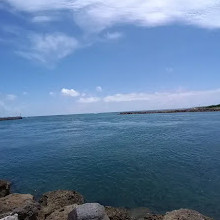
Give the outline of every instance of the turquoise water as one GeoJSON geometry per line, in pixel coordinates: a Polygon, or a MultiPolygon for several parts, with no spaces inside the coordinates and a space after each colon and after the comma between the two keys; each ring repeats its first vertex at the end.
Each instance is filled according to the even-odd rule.
{"type": "Polygon", "coordinates": [[[105,205],[131,207],[147,207],[155,211],[162,212],[183,207],[197,210],[207,215],[220,219],[220,112],[212,113],[188,113],[166,114],[132,115],[120,115],[116,113],[41,117],[32,117],[21,120],[0,122],[0,177],[13,181],[13,191],[25,193],[31,193],[37,196],[44,192],[57,189],[72,189],[81,192],[85,197],[87,201],[97,201],[105,205]]]}

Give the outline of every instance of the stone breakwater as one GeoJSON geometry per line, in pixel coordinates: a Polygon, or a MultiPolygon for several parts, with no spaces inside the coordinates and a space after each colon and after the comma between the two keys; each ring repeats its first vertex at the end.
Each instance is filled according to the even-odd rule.
{"type": "Polygon", "coordinates": [[[215,107],[217,108],[211,107],[213,108],[209,107],[198,107],[194,108],[180,109],[163,110],[141,111],[122,112],[118,113],[121,115],[139,114],[156,114],[163,113],[161,114],[168,113],[181,113],[198,112],[216,112],[220,111],[220,107],[215,107]]]}
{"type": "Polygon", "coordinates": [[[2,117],[1,116],[0,121],[13,120],[19,120],[23,118],[20,116],[16,116],[18,117],[2,117]]]}
{"type": "Polygon", "coordinates": [[[84,197],[79,192],[68,190],[58,190],[46,193],[42,195],[38,202],[37,202],[31,194],[20,194],[16,193],[10,194],[10,182],[4,180],[0,180],[0,220],[213,220],[213,219],[205,216],[196,211],[188,209],[182,209],[176,210],[162,214],[158,214],[152,213],[148,208],[141,208],[130,210],[107,206],[105,207],[98,203],[85,203],[84,197]]]}

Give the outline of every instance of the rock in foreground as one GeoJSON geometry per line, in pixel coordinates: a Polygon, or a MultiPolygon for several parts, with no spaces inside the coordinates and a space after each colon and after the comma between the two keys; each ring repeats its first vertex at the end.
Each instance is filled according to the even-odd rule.
{"type": "Polygon", "coordinates": [[[178,209],[180,210],[176,210],[166,213],[166,214],[163,219],[164,220],[212,220],[212,219],[203,215],[196,211],[188,209],[178,209]]]}
{"type": "Polygon", "coordinates": [[[85,204],[77,206],[68,216],[68,220],[109,220],[109,218],[106,213],[105,210],[104,206],[101,205],[97,203],[85,203],[85,204]]]}
{"type": "Polygon", "coordinates": [[[75,191],[65,190],[59,190],[50,192],[43,194],[39,202],[39,203],[35,201],[32,195],[28,194],[10,194],[10,182],[2,180],[0,180],[0,220],[214,220],[211,218],[203,215],[196,211],[188,209],[181,209],[168,212],[164,215],[152,213],[148,208],[138,208],[129,210],[122,208],[117,208],[108,206],[104,207],[98,203],[84,203],[84,199],[82,195],[75,191]]]}
{"type": "Polygon", "coordinates": [[[15,214],[18,214],[18,218],[21,219],[27,220],[30,219],[34,220],[38,217],[37,216],[39,209],[39,204],[35,201],[34,200],[32,195],[28,194],[11,194],[5,197],[1,198],[0,199],[0,218],[15,214]]]}
{"type": "Polygon", "coordinates": [[[13,214],[15,215],[8,216],[1,219],[0,220],[20,220],[18,218],[18,214],[13,214]]]}
{"type": "Polygon", "coordinates": [[[56,190],[58,191],[54,191],[43,194],[43,195],[39,201],[39,202],[41,205],[41,210],[39,214],[40,218],[41,219],[45,219],[52,213],[60,209],[70,205],[77,204],[82,204],[84,203],[84,199],[82,195],[75,191],[63,190],[56,190]]]}
{"type": "Polygon", "coordinates": [[[68,216],[71,211],[73,211],[73,209],[77,207],[77,204],[73,204],[73,205],[66,206],[60,209],[55,211],[52,213],[47,217],[46,216],[46,220],[67,220],[68,216]]]}
{"type": "Polygon", "coordinates": [[[1,180],[0,181],[0,198],[4,197],[10,194],[10,187],[11,183],[9,181],[1,180]]]}
{"type": "Polygon", "coordinates": [[[117,208],[109,206],[106,206],[105,209],[106,213],[108,216],[110,220],[130,220],[131,218],[127,210],[123,208],[117,208]]]}

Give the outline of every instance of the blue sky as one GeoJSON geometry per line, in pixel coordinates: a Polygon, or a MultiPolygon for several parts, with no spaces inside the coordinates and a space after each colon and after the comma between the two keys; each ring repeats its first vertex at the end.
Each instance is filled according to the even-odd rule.
{"type": "Polygon", "coordinates": [[[134,110],[176,108],[216,104],[220,103],[220,0],[205,0],[125,0],[121,2],[117,0],[50,0],[46,1],[42,0],[25,1],[21,0],[1,0],[0,6],[0,116],[16,115],[21,114],[25,116],[119,111],[134,110]]]}

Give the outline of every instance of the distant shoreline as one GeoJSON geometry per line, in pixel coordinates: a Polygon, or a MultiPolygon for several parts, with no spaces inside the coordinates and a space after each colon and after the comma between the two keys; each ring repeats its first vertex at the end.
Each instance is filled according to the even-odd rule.
{"type": "Polygon", "coordinates": [[[20,116],[16,116],[18,117],[4,117],[0,118],[0,121],[11,120],[18,120],[23,118],[20,116]]]}
{"type": "Polygon", "coordinates": [[[213,112],[220,111],[220,105],[213,105],[211,106],[197,107],[193,108],[179,109],[162,110],[157,110],[141,111],[134,111],[122,112],[118,113],[121,115],[136,114],[148,114],[165,113],[177,113],[194,112],[213,112]]]}

